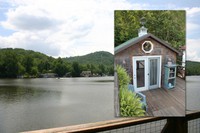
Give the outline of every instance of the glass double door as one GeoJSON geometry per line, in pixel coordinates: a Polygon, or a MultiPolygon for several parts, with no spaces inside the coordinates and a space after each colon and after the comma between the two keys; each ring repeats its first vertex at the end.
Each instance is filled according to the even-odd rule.
{"type": "Polygon", "coordinates": [[[143,91],[145,90],[158,88],[160,87],[161,75],[161,56],[140,56],[136,57],[133,57],[133,80],[135,91],[143,91]]]}

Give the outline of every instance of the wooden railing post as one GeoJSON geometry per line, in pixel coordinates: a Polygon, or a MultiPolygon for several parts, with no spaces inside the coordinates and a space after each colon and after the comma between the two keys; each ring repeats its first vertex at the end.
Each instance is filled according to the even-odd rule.
{"type": "Polygon", "coordinates": [[[167,122],[164,128],[163,128],[161,133],[187,133],[188,128],[187,121],[186,117],[170,117],[172,118],[167,118],[167,122]]]}

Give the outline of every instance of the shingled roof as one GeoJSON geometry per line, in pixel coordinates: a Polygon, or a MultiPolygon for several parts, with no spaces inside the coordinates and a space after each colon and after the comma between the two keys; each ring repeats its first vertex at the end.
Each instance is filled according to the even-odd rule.
{"type": "Polygon", "coordinates": [[[181,52],[180,52],[174,48],[168,43],[162,40],[150,33],[147,34],[140,37],[133,38],[127,41],[116,47],[115,48],[114,50],[116,55],[118,53],[120,52],[125,49],[126,49],[131,46],[136,44],[141,41],[147,38],[151,38],[162,44],[166,47],[170,49],[179,55],[181,55],[181,52]]]}

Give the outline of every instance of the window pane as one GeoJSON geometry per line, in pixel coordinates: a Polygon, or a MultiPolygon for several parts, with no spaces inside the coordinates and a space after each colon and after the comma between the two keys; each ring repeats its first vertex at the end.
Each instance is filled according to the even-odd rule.
{"type": "Polygon", "coordinates": [[[157,85],[157,81],[158,77],[157,78],[158,74],[158,64],[157,66],[158,62],[158,59],[150,59],[150,86],[153,85],[157,85]]]}
{"type": "Polygon", "coordinates": [[[144,81],[145,77],[144,79],[145,75],[144,76],[145,72],[144,74],[145,69],[145,65],[144,60],[138,60],[140,61],[136,61],[137,66],[135,67],[137,67],[136,72],[137,70],[137,88],[142,87],[146,86],[145,85],[145,79],[144,81]]]}

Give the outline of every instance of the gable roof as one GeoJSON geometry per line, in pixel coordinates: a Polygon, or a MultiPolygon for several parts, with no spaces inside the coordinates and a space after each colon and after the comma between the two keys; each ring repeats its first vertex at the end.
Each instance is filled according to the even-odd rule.
{"type": "Polygon", "coordinates": [[[115,53],[116,54],[129,47],[136,44],[141,41],[145,39],[150,37],[151,38],[152,38],[162,44],[166,47],[170,49],[179,55],[181,55],[181,52],[180,52],[171,46],[170,45],[170,44],[162,40],[150,33],[147,34],[140,37],[133,38],[121,44],[114,49],[115,53]]]}

